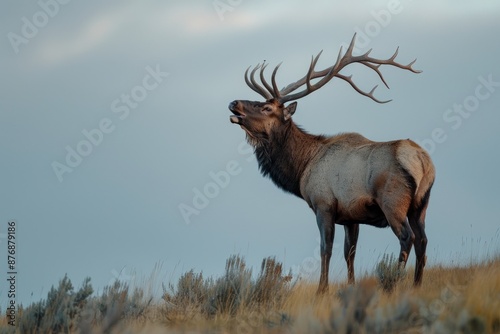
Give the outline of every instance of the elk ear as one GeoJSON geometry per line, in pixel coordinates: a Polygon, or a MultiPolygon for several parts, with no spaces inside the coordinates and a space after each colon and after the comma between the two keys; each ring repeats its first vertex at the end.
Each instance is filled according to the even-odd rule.
{"type": "Polygon", "coordinates": [[[294,114],[296,110],[297,102],[294,102],[288,105],[288,106],[284,108],[283,113],[284,113],[284,117],[285,121],[289,120],[293,114],[294,114]]]}

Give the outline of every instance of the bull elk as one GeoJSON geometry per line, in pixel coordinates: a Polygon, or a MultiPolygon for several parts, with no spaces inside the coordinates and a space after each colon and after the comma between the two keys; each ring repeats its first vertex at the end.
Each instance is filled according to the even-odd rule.
{"type": "Polygon", "coordinates": [[[312,58],[309,68],[305,76],[280,90],[276,83],[276,74],[281,63],[273,70],[270,84],[265,78],[266,63],[256,65],[249,74],[250,66],[245,73],[245,82],[254,91],[264,98],[265,102],[237,100],[229,104],[231,122],[239,125],[246,133],[247,142],[253,146],[261,173],[270,178],[278,187],[299,197],[306,201],[315,214],[320,234],[321,258],[321,271],[318,294],[328,290],[328,275],[334,237],[334,224],[343,225],[345,230],[344,254],[347,265],[349,283],[354,283],[355,277],[353,268],[360,223],[380,227],[390,226],[400,243],[399,266],[404,267],[413,244],[415,245],[416,261],[414,285],[421,285],[426,258],[425,216],[435,175],[434,166],[427,152],[410,139],[384,142],[372,141],[356,133],[345,133],[332,136],[310,135],[293,122],[292,117],[296,110],[298,100],[321,88],[335,77],[346,81],[359,93],[379,103],[390,102],[378,100],[373,94],[377,86],[368,92],[361,90],[352,80],[352,76],[345,76],[339,72],[350,64],[359,63],[376,72],[381,81],[389,88],[379,69],[384,64],[417,73],[421,72],[412,68],[415,60],[405,66],[395,61],[399,47],[389,59],[377,59],[369,56],[371,50],[360,56],[352,56],[356,35],[352,40],[344,55],[341,47],[335,65],[319,71],[315,68],[321,53],[312,58]],[[257,71],[261,84],[254,78],[257,71]]]}

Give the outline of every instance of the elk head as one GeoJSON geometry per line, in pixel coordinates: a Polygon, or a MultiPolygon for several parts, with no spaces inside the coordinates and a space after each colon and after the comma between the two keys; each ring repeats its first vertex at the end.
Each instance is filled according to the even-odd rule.
{"type": "Polygon", "coordinates": [[[271,139],[275,133],[280,133],[290,125],[292,116],[296,110],[297,103],[293,102],[285,107],[285,103],[297,100],[308,95],[323,86],[335,77],[346,81],[359,93],[379,103],[385,103],[391,100],[383,101],[376,99],[373,94],[378,85],[374,87],[368,92],[361,90],[352,80],[352,76],[346,76],[339,73],[346,66],[353,63],[359,63],[375,71],[385,86],[389,88],[378,68],[382,65],[390,65],[417,73],[421,72],[412,68],[414,61],[405,66],[395,61],[399,49],[388,59],[376,59],[369,56],[371,50],[360,56],[352,56],[356,35],[355,34],[346,52],[343,56],[341,47],[335,64],[317,72],[315,68],[322,51],[312,58],[309,68],[305,76],[293,83],[280,90],[276,83],[276,74],[281,64],[275,67],[271,77],[271,85],[266,81],[264,72],[268,64],[257,64],[249,74],[250,66],[245,73],[245,81],[248,86],[264,98],[265,102],[238,100],[229,103],[229,109],[234,115],[230,115],[230,121],[241,126],[246,132],[248,141],[256,147],[263,141],[271,139]],[[260,85],[256,80],[254,75],[259,71],[260,85]],[[306,86],[303,90],[296,92],[301,86],[306,86]]]}
{"type": "Polygon", "coordinates": [[[229,108],[233,113],[230,117],[231,122],[239,125],[246,131],[249,142],[257,146],[262,142],[271,139],[273,133],[282,132],[279,130],[285,128],[291,121],[291,117],[295,111],[297,103],[294,102],[285,107],[283,103],[276,99],[270,99],[265,102],[238,100],[230,103],[229,108]]]}

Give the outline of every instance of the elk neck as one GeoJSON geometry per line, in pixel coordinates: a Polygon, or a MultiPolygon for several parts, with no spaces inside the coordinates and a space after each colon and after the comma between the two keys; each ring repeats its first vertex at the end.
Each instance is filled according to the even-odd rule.
{"type": "Polygon", "coordinates": [[[299,197],[302,198],[300,190],[300,180],[308,164],[318,152],[322,146],[325,139],[324,136],[311,135],[305,132],[291,120],[279,129],[273,132],[266,140],[261,142],[255,149],[256,156],[262,176],[268,176],[278,187],[299,197]]]}

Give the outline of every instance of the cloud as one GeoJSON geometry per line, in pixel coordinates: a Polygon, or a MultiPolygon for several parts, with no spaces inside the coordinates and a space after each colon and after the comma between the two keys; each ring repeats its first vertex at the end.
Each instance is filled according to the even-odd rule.
{"type": "MultiPolygon", "coordinates": [[[[126,8],[121,10],[100,14],[91,18],[81,27],[69,36],[65,36],[52,34],[49,39],[43,41],[36,55],[36,62],[42,66],[51,66],[60,64],[82,56],[95,50],[113,38],[115,34],[124,23],[130,14],[130,9],[126,8]]],[[[67,29],[71,29],[71,26],[66,26],[67,29]]]]}
{"type": "MultiPolygon", "coordinates": [[[[223,13],[223,21],[211,1],[202,6],[184,2],[173,4],[147,4],[130,1],[126,2],[119,7],[110,8],[104,13],[99,13],[87,19],[82,26],[76,27],[71,23],[62,23],[50,33],[46,39],[40,41],[40,46],[34,54],[37,65],[46,66],[54,66],[90,53],[111,40],[115,40],[117,34],[124,34],[124,31],[138,33],[148,38],[155,35],[165,36],[167,40],[189,39],[193,35],[215,38],[237,33],[246,30],[260,30],[268,28],[309,24],[319,26],[323,23],[335,21],[352,22],[353,26],[372,18],[371,11],[382,10],[388,6],[388,0],[378,0],[371,10],[361,5],[343,6],[324,0],[321,6],[305,6],[302,11],[297,11],[295,6],[290,5],[284,6],[281,2],[266,3],[266,9],[262,10],[262,5],[249,2],[241,2],[223,13]],[[61,31],[71,34],[62,35],[61,31]]],[[[479,6],[468,2],[460,1],[454,5],[450,4],[431,3],[424,0],[419,2],[408,0],[400,0],[400,5],[403,11],[412,12],[405,17],[419,19],[424,15],[428,21],[433,19],[440,23],[443,19],[467,13],[481,13],[494,11],[500,7],[500,3],[491,1],[479,6]]]]}

